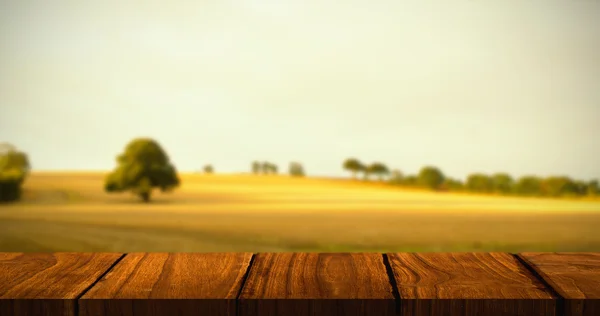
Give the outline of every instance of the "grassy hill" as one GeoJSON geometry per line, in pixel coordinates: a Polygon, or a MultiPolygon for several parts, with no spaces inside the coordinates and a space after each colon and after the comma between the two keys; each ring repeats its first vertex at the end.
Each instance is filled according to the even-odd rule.
{"type": "Polygon", "coordinates": [[[169,194],[155,193],[153,203],[144,204],[130,194],[107,194],[103,192],[103,173],[33,173],[25,182],[23,202],[0,206],[0,251],[324,251],[507,251],[540,250],[585,251],[600,250],[600,202],[479,196],[409,190],[373,183],[334,179],[293,178],[284,176],[222,175],[184,174],[181,188],[169,194]]]}

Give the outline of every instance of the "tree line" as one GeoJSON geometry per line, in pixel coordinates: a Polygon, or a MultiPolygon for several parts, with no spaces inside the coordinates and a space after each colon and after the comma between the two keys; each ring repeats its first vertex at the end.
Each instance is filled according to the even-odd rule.
{"type": "MultiPolygon", "coordinates": [[[[254,174],[278,174],[278,166],[275,164],[267,161],[261,162],[257,161],[253,161],[251,165],[251,172],[254,174]]],[[[290,162],[288,169],[288,173],[292,176],[302,177],[306,175],[304,168],[302,164],[298,162],[290,162]]]]}
{"type": "Polygon", "coordinates": [[[514,178],[507,173],[497,173],[493,174],[475,173],[469,175],[463,180],[446,176],[439,168],[432,166],[426,166],[421,169],[418,174],[404,174],[399,170],[390,170],[387,166],[379,162],[365,164],[355,158],[348,158],[342,164],[343,169],[352,173],[355,179],[360,172],[367,181],[371,175],[377,175],[382,181],[385,176],[389,184],[413,187],[422,187],[438,191],[450,191],[508,195],[557,197],[572,196],[600,196],[600,189],[598,180],[586,181],[575,179],[565,176],[557,176],[541,177],[530,175],[514,178]]]}
{"type": "MultiPolygon", "coordinates": [[[[438,191],[465,191],[479,193],[491,193],[507,195],[563,197],[564,196],[593,196],[600,195],[598,180],[584,181],[570,178],[566,176],[553,176],[544,178],[531,175],[515,179],[506,173],[487,174],[475,173],[467,176],[465,181],[446,176],[439,168],[432,166],[425,166],[416,174],[405,175],[399,170],[391,170],[384,164],[380,162],[365,164],[355,158],[348,158],[342,164],[342,168],[352,173],[355,180],[360,173],[366,181],[373,176],[392,185],[423,187],[438,191]]],[[[140,197],[144,202],[149,202],[154,188],[167,193],[180,185],[180,181],[176,169],[163,149],[155,140],[148,138],[137,138],[128,143],[122,153],[116,157],[117,167],[105,177],[104,188],[108,193],[129,191],[140,197]]],[[[21,197],[22,185],[30,170],[30,164],[26,154],[7,144],[0,144],[0,201],[13,201],[21,197]]],[[[253,161],[250,168],[254,174],[278,174],[278,168],[276,164],[266,161],[253,161]]],[[[288,172],[291,176],[302,177],[306,175],[303,165],[298,162],[290,162],[288,172]]],[[[212,165],[205,165],[204,172],[213,173],[214,169],[212,165]]]]}

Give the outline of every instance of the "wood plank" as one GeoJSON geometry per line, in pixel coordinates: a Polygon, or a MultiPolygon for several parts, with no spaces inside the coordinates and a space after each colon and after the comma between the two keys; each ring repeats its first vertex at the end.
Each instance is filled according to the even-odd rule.
{"type": "Polygon", "coordinates": [[[79,301],[79,311],[81,316],[109,316],[113,315],[128,316],[149,315],[153,316],[190,315],[232,316],[236,314],[236,297],[240,290],[252,257],[252,253],[132,253],[127,255],[117,266],[85,294],[79,301]]]}
{"type": "Polygon", "coordinates": [[[540,253],[530,252],[519,254],[519,257],[534,269],[558,294],[564,298],[564,316],[595,316],[600,315],[600,253],[540,253]]]}
{"type": "Polygon", "coordinates": [[[0,315],[30,316],[74,316],[76,312],[76,298],[95,282],[123,255],[119,253],[0,253],[0,315]]]}
{"type": "Polygon", "coordinates": [[[402,315],[420,316],[455,315],[469,316],[474,315],[499,316],[533,315],[554,316],[556,312],[557,298],[552,292],[512,255],[505,253],[399,253],[387,255],[399,291],[402,315]]]}
{"type": "Polygon", "coordinates": [[[284,315],[288,316],[299,315],[325,315],[329,316],[342,315],[356,316],[361,315],[394,315],[396,311],[396,304],[391,286],[381,254],[337,253],[263,253],[256,256],[238,301],[239,307],[239,315],[247,316],[254,315],[267,316],[284,315]]]}

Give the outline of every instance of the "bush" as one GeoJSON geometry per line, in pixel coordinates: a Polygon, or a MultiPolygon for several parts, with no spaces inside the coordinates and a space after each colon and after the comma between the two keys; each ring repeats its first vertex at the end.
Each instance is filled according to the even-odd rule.
{"type": "Polygon", "coordinates": [[[438,168],[430,166],[425,166],[427,167],[422,168],[420,172],[418,177],[418,181],[419,185],[435,190],[439,189],[443,183],[445,179],[444,175],[438,168]]]}
{"type": "Polygon", "coordinates": [[[291,164],[290,162],[289,173],[292,176],[298,177],[302,177],[305,176],[305,172],[303,166],[299,163],[295,162],[292,162],[291,164]]]}
{"type": "Polygon", "coordinates": [[[472,192],[485,193],[489,193],[493,191],[494,187],[492,178],[484,174],[476,173],[477,174],[472,174],[467,177],[466,186],[468,190],[472,192]]]}
{"type": "Polygon", "coordinates": [[[21,187],[29,171],[30,167],[29,161],[27,155],[24,153],[17,151],[14,146],[4,144],[1,146],[2,150],[0,153],[0,202],[11,202],[20,199],[21,193],[21,187]]]}
{"type": "Polygon", "coordinates": [[[524,176],[519,179],[515,185],[515,193],[519,195],[526,196],[538,196],[542,195],[542,184],[541,186],[542,181],[540,178],[533,176],[524,176]]]}

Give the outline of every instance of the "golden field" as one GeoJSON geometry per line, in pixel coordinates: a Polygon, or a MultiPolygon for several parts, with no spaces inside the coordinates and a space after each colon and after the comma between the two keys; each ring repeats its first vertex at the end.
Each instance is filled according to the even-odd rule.
{"type": "Polygon", "coordinates": [[[245,251],[254,252],[277,251],[491,251],[600,251],[600,201],[533,199],[427,192],[359,181],[275,176],[182,174],[182,186],[172,193],[162,194],[156,191],[150,204],[145,204],[129,193],[107,195],[103,190],[103,173],[43,173],[30,174],[24,186],[23,202],[0,205],[0,251],[165,251],[182,252],[245,251]]]}

